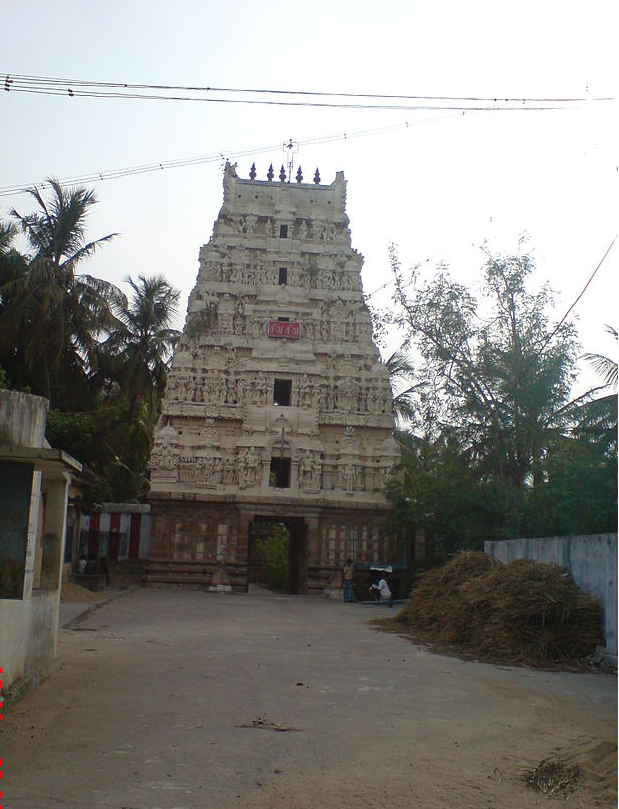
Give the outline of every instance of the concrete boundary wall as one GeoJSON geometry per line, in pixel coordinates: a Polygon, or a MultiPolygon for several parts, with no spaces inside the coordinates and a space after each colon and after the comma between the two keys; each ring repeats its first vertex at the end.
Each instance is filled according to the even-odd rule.
{"type": "Polygon", "coordinates": [[[59,603],[59,590],[35,591],[32,598],[21,600],[3,600],[0,606],[0,651],[2,655],[3,679],[7,691],[12,684],[22,680],[36,682],[38,677],[43,674],[56,655],[56,645],[58,629],[59,603]]]}
{"type": "Polygon", "coordinates": [[[617,612],[618,608],[617,593],[617,534],[602,534],[598,535],[538,538],[532,539],[519,538],[512,540],[490,541],[484,543],[484,552],[505,563],[513,560],[526,558],[535,561],[557,565],[568,568],[575,583],[581,590],[596,598],[601,604],[604,614],[604,627],[607,655],[617,661],[617,612]]]}
{"type": "Polygon", "coordinates": [[[17,693],[21,688],[40,681],[56,655],[62,566],[66,538],[67,506],[72,477],[81,471],[81,464],[60,450],[54,450],[45,442],[45,428],[49,402],[43,398],[0,389],[0,659],[2,692],[17,693]]]}

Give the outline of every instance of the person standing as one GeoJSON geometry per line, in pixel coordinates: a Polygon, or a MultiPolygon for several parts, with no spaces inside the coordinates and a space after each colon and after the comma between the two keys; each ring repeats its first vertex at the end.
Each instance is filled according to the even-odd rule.
{"type": "Polygon", "coordinates": [[[348,558],[343,569],[344,590],[343,594],[345,602],[350,603],[354,601],[353,586],[354,570],[354,566],[351,558],[348,558]]]}

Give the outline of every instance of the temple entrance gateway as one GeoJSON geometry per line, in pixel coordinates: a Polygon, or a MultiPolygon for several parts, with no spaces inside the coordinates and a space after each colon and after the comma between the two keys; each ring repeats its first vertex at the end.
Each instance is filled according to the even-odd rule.
{"type": "Polygon", "coordinates": [[[305,592],[307,575],[307,524],[303,518],[273,516],[269,517],[256,515],[249,526],[247,583],[260,583],[291,594],[301,594],[305,592]]]}
{"type": "Polygon", "coordinates": [[[173,357],[151,456],[151,539],[147,581],[243,591],[265,566],[257,548],[264,531],[280,523],[278,554],[282,589],[292,593],[320,593],[331,587],[348,555],[360,563],[396,563],[394,546],[377,528],[388,506],[382,488],[400,453],[393,439],[394,419],[389,374],[373,341],[371,316],[364,300],[360,272],[364,258],[352,246],[346,206],[346,182],[341,171],[330,184],[321,184],[318,172],[313,183],[274,181],[270,171],[265,180],[239,178],[234,165],[225,165],[224,200],[209,242],[201,247],[199,274],[189,299],[186,325],[173,357]]]}

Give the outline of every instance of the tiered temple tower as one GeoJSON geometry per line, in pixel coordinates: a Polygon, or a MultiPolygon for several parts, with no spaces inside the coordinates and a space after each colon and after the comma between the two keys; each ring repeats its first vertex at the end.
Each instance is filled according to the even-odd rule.
{"type": "Polygon", "coordinates": [[[346,183],[341,171],[330,185],[321,184],[317,171],[313,183],[274,181],[271,169],[267,181],[238,178],[235,165],[225,164],[224,199],[210,242],[201,248],[199,274],[190,298],[183,336],[175,352],[151,458],[152,531],[148,581],[246,589],[257,563],[255,539],[269,522],[284,522],[290,533],[290,592],[314,592],[324,588],[349,555],[361,564],[400,562],[397,544],[379,531],[386,504],[382,491],[385,477],[399,457],[393,437],[394,417],[388,373],[373,342],[371,319],[363,298],[360,275],[363,258],[352,246],[345,205],[346,183]]]}

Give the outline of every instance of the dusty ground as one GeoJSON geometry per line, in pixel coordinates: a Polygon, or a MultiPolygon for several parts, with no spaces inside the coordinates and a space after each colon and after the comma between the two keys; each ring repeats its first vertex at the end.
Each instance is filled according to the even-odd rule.
{"type": "Polygon", "coordinates": [[[357,809],[415,807],[438,809],[557,807],[565,802],[525,788],[519,773],[555,752],[586,765],[585,780],[566,805],[573,807],[616,806],[616,785],[607,773],[616,767],[616,678],[609,675],[553,673],[480,664],[432,654],[395,635],[373,631],[367,625],[371,608],[315,599],[269,596],[234,596],[152,589],[132,591],[94,610],[60,637],[61,666],[47,681],[21,701],[6,706],[2,741],[4,805],[12,809],[60,807],[137,809],[246,806],[357,809]]]}

